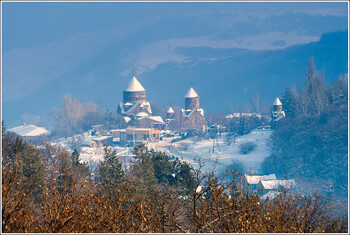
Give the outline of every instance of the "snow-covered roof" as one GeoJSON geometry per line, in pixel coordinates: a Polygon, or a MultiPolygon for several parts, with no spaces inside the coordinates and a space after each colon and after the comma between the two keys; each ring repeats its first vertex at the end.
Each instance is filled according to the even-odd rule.
{"type": "Polygon", "coordinates": [[[267,193],[262,196],[261,197],[262,200],[270,199],[271,200],[280,194],[280,192],[276,191],[271,191],[267,193]]]}
{"type": "Polygon", "coordinates": [[[194,98],[199,97],[195,90],[194,90],[192,86],[188,91],[185,96],[185,98],[194,98]]]}
{"type": "Polygon", "coordinates": [[[125,132],[125,129],[114,129],[110,130],[112,133],[115,132],[125,132]]]}
{"type": "Polygon", "coordinates": [[[292,180],[262,180],[261,182],[265,190],[266,189],[275,189],[281,186],[285,188],[290,188],[292,185],[295,186],[295,182],[293,178],[292,180]]]}
{"type": "Polygon", "coordinates": [[[143,110],[144,109],[146,110],[150,113],[152,113],[151,107],[149,102],[146,102],[142,103],[143,110]]]}
{"type": "Polygon", "coordinates": [[[155,121],[159,123],[164,124],[164,122],[161,116],[150,116],[146,117],[143,117],[138,120],[145,119],[149,119],[155,121]]]}
{"type": "Polygon", "coordinates": [[[31,137],[43,135],[46,135],[50,133],[46,128],[42,127],[38,127],[34,125],[24,125],[16,127],[15,127],[8,130],[9,131],[17,134],[23,137],[31,137]]]}
{"type": "Polygon", "coordinates": [[[257,176],[249,175],[245,174],[245,177],[248,184],[257,184],[262,180],[276,180],[276,176],[275,174],[265,175],[257,176]]]}
{"type": "Polygon", "coordinates": [[[202,116],[204,117],[204,111],[201,107],[200,109],[196,109],[190,110],[192,109],[186,109],[188,110],[181,109],[182,115],[184,117],[189,117],[196,111],[202,116]]]}
{"type": "Polygon", "coordinates": [[[123,117],[126,123],[128,123],[131,119],[132,118],[126,116],[124,117],[123,117]]]}
{"type": "Polygon", "coordinates": [[[282,105],[282,104],[279,98],[277,97],[273,103],[273,105],[282,105]]]}
{"type": "Polygon", "coordinates": [[[125,91],[133,92],[140,91],[145,91],[145,90],[138,80],[137,80],[135,76],[134,76],[130,82],[124,90],[125,91]]]}
{"type": "Polygon", "coordinates": [[[174,109],[173,111],[172,107],[169,107],[167,111],[167,113],[174,113],[174,109]]]}
{"type": "Polygon", "coordinates": [[[137,117],[148,117],[149,115],[145,112],[140,112],[135,115],[137,117]]]}
{"type": "Polygon", "coordinates": [[[273,121],[278,121],[284,117],[285,117],[285,112],[283,111],[275,111],[271,113],[273,114],[272,115],[274,119],[273,121]]]}
{"type": "Polygon", "coordinates": [[[201,107],[200,109],[197,109],[197,110],[204,118],[204,111],[201,107]]]}

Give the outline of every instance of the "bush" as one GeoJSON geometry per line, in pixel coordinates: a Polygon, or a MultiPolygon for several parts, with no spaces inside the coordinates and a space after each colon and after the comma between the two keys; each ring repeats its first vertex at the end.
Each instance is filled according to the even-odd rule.
{"type": "Polygon", "coordinates": [[[243,154],[247,154],[256,149],[257,145],[253,142],[249,141],[251,142],[247,142],[239,145],[240,153],[243,154]]]}

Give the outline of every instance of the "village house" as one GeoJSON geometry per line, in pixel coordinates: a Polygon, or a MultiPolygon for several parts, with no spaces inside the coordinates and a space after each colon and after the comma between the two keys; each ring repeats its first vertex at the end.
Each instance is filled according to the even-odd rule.
{"type": "Polygon", "coordinates": [[[276,179],[272,180],[261,180],[258,185],[258,192],[265,195],[265,194],[270,192],[273,191],[279,192],[284,189],[291,189],[291,188],[296,186],[294,179],[288,180],[279,180],[276,179]]]}
{"type": "Polygon", "coordinates": [[[91,147],[95,147],[96,149],[96,147],[100,148],[107,145],[107,146],[111,146],[113,141],[113,137],[111,136],[98,136],[100,137],[96,137],[92,139],[91,143],[91,147]]]}
{"type": "Polygon", "coordinates": [[[160,137],[160,130],[155,129],[151,128],[126,128],[125,132],[121,132],[120,135],[120,144],[124,146],[135,146],[135,145],[149,141],[153,142],[158,141],[159,141],[160,137]]]}
{"type": "Polygon", "coordinates": [[[258,186],[258,184],[262,181],[271,180],[275,180],[277,179],[275,174],[265,175],[251,175],[245,174],[244,177],[244,184],[248,186],[250,190],[257,190],[258,186]]]}
{"type": "Polygon", "coordinates": [[[42,127],[38,127],[34,125],[27,125],[24,123],[23,125],[9,129],[8,131],[13,133],[21,137],[27,142],[29,142],[29,141],[34,144],[36,144],[43,143],[47,138],[47,136],[51,133],[46,128],[42,127]]]}

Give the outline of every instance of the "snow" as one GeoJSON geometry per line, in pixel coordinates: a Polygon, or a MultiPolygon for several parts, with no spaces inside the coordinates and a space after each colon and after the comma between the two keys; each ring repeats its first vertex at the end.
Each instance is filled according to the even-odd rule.
{"type": "Polygon", "coordinates": [[[10,132],[13,132],[23,137],[30,137],[44,135],[51,133],[48,130],[43,127],[38,127],[34,125],[24,125],[20,126],[9,129],[10,132]]]}
{"type": "Polygon", "coordinates": [[[267,193],[262,196],[261,197],[262,200],[270,199],[271,200],[280,194],[280,192],[275,191],[271,191],[267,193]]]}
{"type": "Polygon", "coordinates": [[[100,141],[105,140],[109,138],[111,138],[111,136],[98,136],[100,137],[96,137],[91,140],[97,141],[100,141]]]}
{"type": "MultiPolygon", "coordinates": [[[[228,146],[226,142],[227,132],[217,137],[217,141],[212,139],[201,139],[198,137],[193,137],[172,143],[173,138],[177,138],[181,137],[177,135],[174,137],[163,137],[162,141],[154,142],[150,142],[146,144],[147,147],[156,151],[160,151],[164,152],[170,156],[178,157],[180,161],[184,161],[190,164],[195,168],[199,168],[199,159],[203,165],[202,172],[207,172],[211,170],[215,170],[219,173],[227,168],[233,163],[238,162],[242,164],[244,173],[255,172],[255,173],[260,169],[260,165],[266,157],[270,156],[270,153],[266,143],[271,134],[271,130],[261,129],[263,130],[254,130],[250,133],[245,135],[236,137],[236,144],[232,143],[228,146]],[[244,155],[239,152],[239,145],[251,141],[257,143],[257,148],[253,151],[244,155]],[[213,150],[213,141],[214,143],[214,153],[213,150]]],[[[99,147],[81,147],[81,158],[83,162],[99,161],[103,160],[103,148],[99,147]]],[[[88,131],[82,135],[77,135],[73,137],[63,138],[57,141],[61,146],[69,148],[71,142],[75,140],[80,140],[87,143],[99,137],[90,135],[88,131]]],[[[132,147],[125,147],[115,146],[111,148],[116,151],[121,160],[126,162],[130,162],[132,151],[132,147]]],[[[126,131],[139,130],[152,130],[149,128],[127,128],[126,131]]],[[[261,177],[262,180],[268,179],[272,179],[273,175],[261,177]]]]}
{"type": "Polygon", "coordinates": [[[146,113],[144,112],[140,112],[135,115],[137,117],[145,117],[150,116],[146,113]]]}
{"type": "Polygon", "coordinates": [[[167,113],[174,113],[174,109],[173,111],[172,107],[169,107],[167,111],[167,113]]]}
{"type": "Polygon", "coordinates": [[[127,117],[123,117],[126,123],[128,123],[131,119],[132,118],[125,116],[127,117]]]}
{"type": "Polygon", "coordinates": [[[293,186],[295,186],[295,182],[292,178],[292,180],[265,180],[261,181],[262,185],[263,185],[264,189],[275,189],[279,187],[279,186],[283,186],[285,188],[289,188],[293,186]]]}
{"type": "Polygon", "coordinates": [[[265,180],[265,181],[268,180],[275,180],[277,179],[275,174],[265,175],[257,176],[249,175],[245,174],[245,178],[246,178],[248,184],[258,184],[260,181],[265,180]]]}
{"type": "Polygon", "coordinates": [[[149,119],[159,123],[164,124],[164,122],[161,116],[150,116],[146,117],[143,117],[138,120],[145,119],[149,119]]]}
{"type": "Polygon", "coordinates": [[[199,97],[195,90],[191,87],[188,91],[185,96],[185,98],[194,98],[199,97]]]}
{"type": "Polygon", "coordinates": [[[145,90],[138,80],[137,80],[135,76],[134,76],[128,85],[124,90],[125,91],[133,92],[140,91],[145,91],[145,90]]]}
{"type": "Polygon", "coordinates": [[[195,167],[199,166],[197,160],[200,160],[204,165],[203,170],[210,170],[215,168],[218,171],[224,170],[233,163],[236,162],[242,163],[244,169],[247,173],[250,171],[257,172],[260,168],[260,166],[264,159],[270,155],[270,153],[266,142],[269,138],[271,134],[271,130],[266,130],[254,130],[250,133],[246,135],[236,137],[236,144],[232,143],[229,147],[225,140],[226,134],[217,137],[218,147],[215,140],[214,149],[214,154],[213,151],[213,139],[198,139],[198,137],[193,137],[173,143],[171,143],[172,138],[163,138],[163,141],[147,144],[148,147],[157,151],[162,151],[166,153],[170,156],[174,156],[193,165],[195,167]],[[238,145],[249,141],[253,141],[257,144],[257,148],[253,151],[247,154],[240,154],[238,145]]]}
{"type": "Polygon", "coordinates": [[[282,104],[279,98],[277,97],[273,103],[273,105],[282,105],[282,104]]]}

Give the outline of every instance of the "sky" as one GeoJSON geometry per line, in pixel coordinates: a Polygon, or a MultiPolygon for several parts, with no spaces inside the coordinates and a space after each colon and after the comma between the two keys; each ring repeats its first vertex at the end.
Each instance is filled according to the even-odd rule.
{"type": "MultiPolygon", "coordinates": [[[[53,84],[62,82],[65,74],[73,73],[84,64],[99,57],[99,64],[104,59],[112,80],[121,80],[124,85],[132,75],[142,76],[157,69],[161,65],[170,61],[179,64],[185,63],[189,59],[178,49],[202,47],[221,49],[239,48],[250,50],[278,50],[297,45],[318,41],[323,33],[348,29],[348,10],[347,3],[315,2],[304,3],[300,2],[279,3],[269,2],[193,3],[156,3],[78,2],[45,3],[41,2],[2,2],[2,84],[3,116],[10,122],[20,119],[20,115],[29,112],[34,115],[48,116],[49,110],[44,111],[36,108],[39,104],[32,103],[33,107],[15,111],[6,107],[27,103],[35,93],[39,93],[46,89],[52,89],[53,84]],[[113,50],[114,55],[107,54],[113,50]]],[[[87,69],[82,76],[76,71],[76,77],[84,76],[84,81],[93,83],[98,77],[95,70],[87,69]]],[[[60,104],[56,101],[51,104],[56,106],[60,104]]]]}

